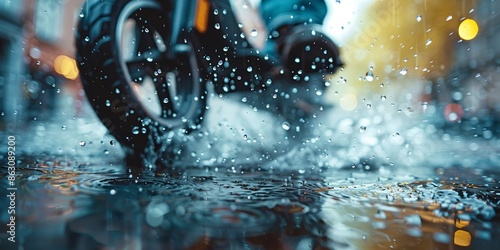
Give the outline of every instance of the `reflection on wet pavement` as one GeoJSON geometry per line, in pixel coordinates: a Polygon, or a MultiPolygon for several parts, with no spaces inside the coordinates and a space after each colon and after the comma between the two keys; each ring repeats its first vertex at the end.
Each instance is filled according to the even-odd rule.
{"type": "MultiPolygon", "coordinates": [[[[283,249],[411,249],[444,249],[464,247],[487,250],[500,235],[498,220],[499,194],[498,173],[465,167],[431,168],[410,174],[396,170],[384,173],[355,169],[339,170],[325,169],[300,173],[296,170],[256,170],[251,166],[238,165],[235,173],[231,167],[191,167],[170,169],[166,172],[142,171],[117,165],[113,167],[98,165],[99,159],[93,159],[88,165],[75,165],[71,162],[62,160],[46,166],[46,158],[35,159],[25,158],[21,160],[19,188],[19,238],[26,249],[283,249]]],[[[2,182],[2,189],[7,185],[2,182]]]]}
{"type": "MultiPolygon", "coordinates": [[[[255,116],[269,126],[264,143],[250,143],[241,133],[259,136],[259,126],[234,123],[235,115],[227,110],[223,126],[218,122],[209,123],[205,136],[185,141],[187,152],[182,160],[195,164],[144,168],[124,163],[122,150],[90,113],[85,117],[71,117],[44,123],[34,123],[24,129],[31,132],[19,135],[18,143],[23,142],[18,163],[18,243],[26,249],[361,249],[446,249],[455,248],[490,249],[500,236],[498,217],[500,191],[496,140],[483,141],[449,134],[435,136],[410,123],[411,119],[395,120],[376,112],[345,116],[340,112],[329,113],[315,120],[309,137],[301,143],[280,145],[287,150],[274,158],[262,159],[264,153],[288,139],[281,125],[284,121],[266,116],[255,116]],[[249,157],[220,157],[234,149],[249,157]]],[[[6,231],[6,218],[2,217],[2,232],[6,231]]],[[[0,190],[5,190],[7,183],[2,180],[0,190]]],[[[7,204],[6,196],[1,196],[0,203],[7,204]]],[[[5,180],[6,172],[2,170],[0,179],[5,180]]],[[[5,243],[4,233],[0,237],[1,245],[5,243]]],[[[240,112],[243,108],[235,108],[234,112],[240,112]]]]}

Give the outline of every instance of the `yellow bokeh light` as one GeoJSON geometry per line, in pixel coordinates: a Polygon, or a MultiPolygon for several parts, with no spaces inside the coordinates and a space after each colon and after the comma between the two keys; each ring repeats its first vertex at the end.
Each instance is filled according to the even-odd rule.
{"type": "Polygon", "coordinates": [[[75,60],[67,56],[63,55],[60,55],[55,58],[54,63],[54,70],[58,73],[71,80],[75,80],[78,76],[79,72],[75,60]]]}
{"type": "Polygon", "coordinates": [[[357,102],[357,97],[353,94],[349,93],[341,97],[340,104],[341,108],[347,111],[352,111],[356,109],[358,103],[357,102]]]}
{"type": "Polygon", "coordinates": [[[478,33],[479,29],[478,25],[476,21],[472,19],[464,19],[460,24],[458,30],[459,36],[464,40],[471,40],[475,38],[478,33]]]}
{"type": "Polygon", "coordinates": [[[458,246],[462,246],[466,247],[470,245],[471,241],[471,235],[469,232],[462,230],[457,230],[454,235],[454,244],[458,246]]]}
{"type": "Polygon", "coordinates": [[[68,56],[62,55],[60,55],[56,57],[54,61],[54,69],[57,73],[62,75],[63,74],[61,68],[63,60],[68,56]]]}
{"type": "Polygon", "coordinates": [[[469,226],[470,222],[471,221],[463,220],[458,220],[455,222],[455,226],[458,228],[463,228],[469,226]]]}

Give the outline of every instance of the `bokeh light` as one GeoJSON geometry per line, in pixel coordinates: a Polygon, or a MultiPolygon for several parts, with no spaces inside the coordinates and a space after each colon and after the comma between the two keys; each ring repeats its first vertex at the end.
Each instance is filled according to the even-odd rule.
{"type": "Polygon", "coordinates": [[[478,25],[476,21],[472,19],[464,19],[460,24],[458,30],[459,36],[464,40],[471,40],[475,38],[477,36],[479,29],[478,25]]]}
{"type": "Polygon", "coordinates": [[[75,60],[65,55],[60,55],[55,58],[54,63],[54,69],[57,73],[62,75],[68,79],[73,80],[75,80],[78,76],[79,72],[75,60]]]}
{"type": "Polygon", "coordinates": [[[456,122],[460,121],[464,113],[464,111],[460,104],[454,103],[449,103],[451,104],[447,104],[444,109],[444,114],[443,114],[446,120],[450,122],[456,122]]]}
{"type": "Polygon", "coordinates": [[[462,230],[457,230],[454,235],[454,245],[466,247],[470,245],[472,236],[471,235],[469,232],[462,230]]]}
{"type": "Polygon", "coordinates": [[[342,109],[348,111],[352,111],[356,109],[357,105],[357,96],[351,93],[350,93],[343,95],[340,101],[340,105],[342,109]]]}

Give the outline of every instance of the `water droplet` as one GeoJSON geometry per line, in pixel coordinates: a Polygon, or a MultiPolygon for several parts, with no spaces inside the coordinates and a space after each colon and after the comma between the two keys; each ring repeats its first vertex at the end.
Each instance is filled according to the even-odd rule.
{"type": "Polygon", "coordinates": [[[416,17],[416,21],[419,22],[422,20],[422,16],[420,15],[419,15],[416,17]]]}
{"type": "Polygon", "coordinates": [[[132,128],[132,133],[137,135],[138,133],[139,135],[139,127],[136,126],[132,128]]]}
{"type": "Polygon", "coordinates": [[[288,131],[290,128],[290,123],[286,122],[284,122],[283,121],[282,126],[283,129],[288,131]]]}
{"type": "Polygon", "coordinates": [[[404,76],[405,75],[408,73],[408,69],[405,67],[399,71],[399,74],[404,76]]]}
{"type": "Polygon", "coordinates": [[[374,77],[372,72],[370,71],[366,73],[366,80],[370,82],[374,80],[374,77]]]}
{"type": "Polygon", "coordinates": [[[366,130],[367,129],[366,126],[361,126],[359,129],[360,133],[364,133],[366,130]]]}

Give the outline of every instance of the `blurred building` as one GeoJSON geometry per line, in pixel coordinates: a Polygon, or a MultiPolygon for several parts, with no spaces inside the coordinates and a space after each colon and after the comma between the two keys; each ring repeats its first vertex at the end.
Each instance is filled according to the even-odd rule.
{"type": "Polygon", "coordinates": [[[23,40],[23,23],[21,22],[23,13],[23,0],[14,1],[10,0],[0,0],[0,128],[3,129],[6,125],[5,121],[14,121],[16,111],[22,103],[22,93],[21,78],[24,72],[23,61],[23,52],[22,48],[23,40]]]}
{"type": "Polygon", "coordinates": [[[74,35],[76,23],[83,0],[25,0],[24,21],[26,48],[25,52],[27,69],[28,74],[25,80],[25,92],[27,96],[26,111],[27,118],[36,117],[38,120],[52,116],[51,112],[57,104],[59,94],[63,88],[79,86],[78,77],[78,71],[74,57],[75,52],[74,43],[74,35]]]}
{"type": "Polygon", "coordinates": [[[51,111],[55,106],[62,88],[79,85],[78,78],[78,71],[74,59],[74,30],[83,0],[25,0],[21,1],[5,0],[0,0],[0,35],[2,51],[0,59],[3,63],[0,69],[0,94],[2,101],[0,108],[5,115],[1,118],[5,122],[13,121],[12,114],[17,113],[17,122],[32,119],[42,119],[51,116],[51,111]]]}
{"type": "Polygon", "coordinates": [[[438,110],[439,121],[446,127],[453,127],[480,135],[485,133],[489,136],[500,130],[500,74],[500,1],[488,0],[479,0],[475,9],[470,10],[471,17],[477,22],[479,29],[477,36],[470,40],[459,40],[455,46],[455,59],[452,65],[452,69],[448,76],[439,79],[434,83],[431,91],[438,110]]]}

